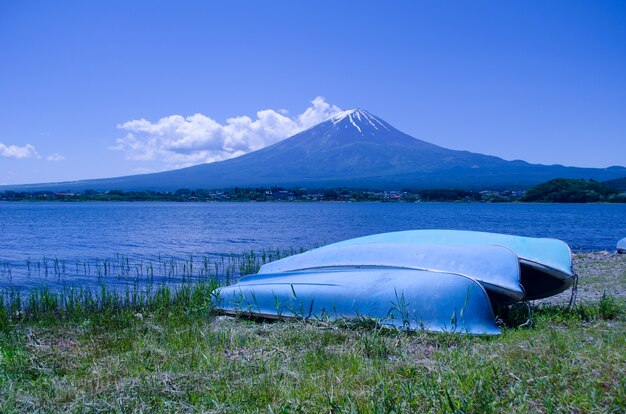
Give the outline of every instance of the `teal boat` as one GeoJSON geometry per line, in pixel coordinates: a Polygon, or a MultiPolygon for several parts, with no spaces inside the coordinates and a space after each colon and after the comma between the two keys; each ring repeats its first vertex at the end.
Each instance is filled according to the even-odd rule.
{"type": "Polygon", "coordinates": [[[368,317],[387,325],[405,329],[422,329],[439,332],[459,332],[483,335],[494,335],[500,332],[495,323],[493,308],[524,300],[546,297],[567,289],[574,281],[569,247],[560,240],[523,237],[492,233],[444,230],[417,230],[374,235],[343,241],[263,265],[258,274],[241,278],[237,284],[220,288],[213,292],[215,308],[227,314],[243,314],[267,318],[326,318],[330,319],[368,317]]]}
{"type": "Polygon", "coordinates": [[[237,284],[217,289],[212,296],[217,309],[227,314],[240,314],[271,319],[296,317],[335,320],[344,318],[351,319],[362,317],[378,320],[381,324],[403,329],[466,333],[485,335],[495,335],[501,333],[495,322],[491,303],[484,288],[473,279],[458,274],[386,267],[346,268],[291,272],[272,274],[260,274],[242,278],[237,284]]]}
{"type": "Polygon", "coordinates": [[[525,292],[524,299],[529,300],[544,298],[560,293],[572,286],[574,279],[571,258],[571,251],[568,245],[560,240],[548,238],[534,238],[503,234],[471,231],[445,230],[413,230],[378,234],[347,240],[322,247],[317,250],[333,249],[339,246],[385,243],[398,245],[431,244],[455,246],[499,245],[508,248],[519,257],[521,284],[525,292]]]}
{"type": "Polygon", "coordinates": [[[520,269],[518,258],[512,250],[501,246],[489,245],[465,246],[454,246],[430,244],[392,243],[369,243],[365,244],[337,244],[295,255],[263,265],[258,274],[272,274],[305,270],[309,271],[339,268],[379,268],[384,267],[423,270],[434,272],[448,272],[463,275],[479,282],[486,290],[493,302],[499,306],[511,304],[524,299],[525,293],[520,280],[520,269]]]}

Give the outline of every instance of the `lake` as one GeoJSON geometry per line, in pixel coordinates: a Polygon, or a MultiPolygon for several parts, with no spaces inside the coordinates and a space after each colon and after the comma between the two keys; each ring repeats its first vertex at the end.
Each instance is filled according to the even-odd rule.
{"type": "Polygon", "coordinates": [[[6,203],[0,203],[0,287],[32,287],[41,284],[91,284],[97,266],[108,257],[134,265],[134,270],[125,271],[128,277],[138,273],[137,263],[148,263],[177,258],[193,262],[202,257],[218,258],[236,255],[245,251],[258,251],[272,249],[308,248],[368,234],[411,229],[458,229],[506,233],[526,236],[559,238],[568,243],[573,251],[615,250],[617,240],[626,236],[626,204],[498,204],[464,203],[235,203],[144,203],[140,202],[82,203],[6,203]],[[63,280],[51,276],[60,274],[63,266],[63,280]]]}

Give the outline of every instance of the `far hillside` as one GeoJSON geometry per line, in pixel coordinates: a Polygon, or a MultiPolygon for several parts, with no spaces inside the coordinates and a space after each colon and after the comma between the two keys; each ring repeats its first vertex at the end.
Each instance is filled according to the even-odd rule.
{"type": "Polygon", "coordinates": [[[606,202],[626,202],[626,195],[620,193],[620,191],[607,183],[599,182],[593,180],[557,178],[538,185],[529,189],[521,200],[525,202],[573,203],[606,202]]]}

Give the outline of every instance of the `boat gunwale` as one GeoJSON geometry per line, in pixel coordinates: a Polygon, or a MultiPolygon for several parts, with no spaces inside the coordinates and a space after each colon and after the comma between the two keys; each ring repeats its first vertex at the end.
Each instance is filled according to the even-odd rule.
{"type": "Polygon", "coordinates": [[[244,281],[246,279],[261,275],[269,278],[287,273],[307,272],[314,270],[330,270],[339,269],[343,270],[348,268],[355,269],[389,269],[410,270],[423,271],[433,273],[442,273],[460,276],[470,279],[481,285],[485,290],[489,290],[512,297],[512,299],[521,300],[525,297],[526,293],[521,282],[521,270],[518,263],[518,271],[519,291],[506,288],[477,278],[463,273],[447,271],[422,267],[398,266],[372,265],[343,265],[321,266],[316,266],[293,269],[279,273],[268,273],[247,275],[241,278],[239,282],[244,281]]]}
{"type": "Polygon", "coordinates": [[[561,277],[555,273],[554,276],[562,280],[573,276],[573,275],[553,267],[548,266],[537,261],[526,257],[520,256],[516,249],[507,245],[501,244],[501,241],[479,242],[454,243],[450,244],[442,242],[430,242],[412,241],[408,242],[404,241],[392,242],[375,242],[367,241],[383,235],[406,234],[417,232],[426,232],[474,234],[491,235],[497,237],[501,237],[513,239],[556,241],[567,249],[569,258],[569,265],[571,270],[571,263],[572,251],[569,245],[562,240],[552,237],[542,237],[522,236],[505,233],[500,233],[469,230],[443,229],[417,229],[413,230],[403,230],[376,234],[358,237],[333,243],[313,249],[311,250],[320,250],[335,247],[374,244],[427,244],[431,245],[464,246],[471,246],[490,245],[503,247],[512,251],[518,258],[520,262],[525,261],[543,266],[546,269],[552,269],[556,271],[568,275],[566,278],[561,277]]]}
{"type": "Polygon", "coordinates": [[[524,265],[541,271],[546,274],[555,278],[562,281],[566,281],[574,278],[574,272],[569,273],[546,265],[532,260],[520,257],[519,259],[520,265],[524,265]]]}

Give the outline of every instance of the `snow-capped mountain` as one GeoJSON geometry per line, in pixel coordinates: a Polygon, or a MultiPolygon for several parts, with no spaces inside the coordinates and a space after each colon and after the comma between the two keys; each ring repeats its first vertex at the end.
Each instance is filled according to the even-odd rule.
{"type": "Polygon", "coordinates": [[[25,190],[45,190],[116,189],[129,190],[133,189],[172,190],[183,188],[197,188],[214,189],[236,187],[282,186],[287,187],[337,187],[397,189],[406,188],[469,188],[478,189],[495,188],[521,189],[554,178],[592,178],[598,181],[626,177],[626,168],[616,167],[601,169],[538,165],[519,161],[508,161],[492,156],[448,149],[414,138],[398,130],[383,120],[362,109],[353,109],[340,112],[322,123],[268,147],[232,159],[165,172],[106,179],[59,183],[15,186],[10,188],[25,190]]]}
{"type": "Polygon", "coordinates": [[[336,128],[347,128],[351,126],[358,130],[361,135],[369,134],[373,135],[382,130],[390,131],[390,127],[383,121],[377,118],[366,111],[361,109],[353,109],[340,112],[329,119],[327,122],[331,122],[336,128]]]}

